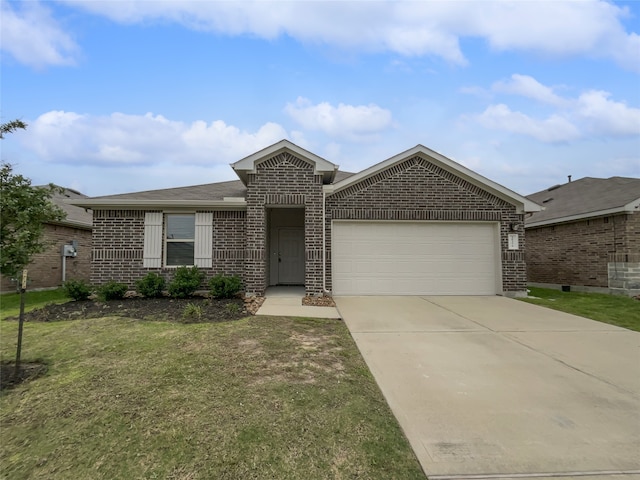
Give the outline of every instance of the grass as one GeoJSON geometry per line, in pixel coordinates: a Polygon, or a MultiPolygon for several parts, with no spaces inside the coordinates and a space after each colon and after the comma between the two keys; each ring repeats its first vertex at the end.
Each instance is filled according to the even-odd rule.
{"type": "MultiPolygon", "coordinates": [[[[66,296],[63,288],[53,290],[33,291],[27,291],[25,294],[25,311],[29,311],[34,309],[39,308],[51,303],[65,303],[71,299],[66,296]]],[[[0,319],[19,315],[20,294],[16,293],[0,294],[0,319]]]]}
{"type": "MultiPolygon", "coordinates": [[[[6,479],[120,478],[214,479],[425,479],[418,462],[342,321],[271,317],[252,317],[235,322],[198,324],[146,322],[115,318],[25,324],[24,361],[42,360],[49,365],[46,376],[0,393],[0,470],[6,479]]],[[[2,321],[1,359],[13,359],[17,322],[2,321]]]]}
{"type": "Polygon", "coordinates": [[[537,298],[525,298],[520,300],[573,314],[636,331],[640,331],[640,301],[628,297],[596,293],[564,292],[558,290],[530,287],[529,295],[537,298]]]}

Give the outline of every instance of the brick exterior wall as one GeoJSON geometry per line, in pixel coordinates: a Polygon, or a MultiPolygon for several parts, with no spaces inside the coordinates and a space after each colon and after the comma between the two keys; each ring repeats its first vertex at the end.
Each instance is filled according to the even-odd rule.
{"type": "MultiPolygon", "coordinates": [[[[135,286],[135,282],[151,271],[160,273],[167,282],[171,281],[175,268],[143,268],[144,228],[145,210],[94,210],[94,221],[91,282],[96,285],[100,285],[110,280],[126,283],[132,290],[135,286]]],[[[213,255],[212,268],[201,269],[206,275],[201,288],[206,289],[208,280],[219,272],[229,275],[237,275],[244,279],[244,266],[246,213],[242,211],[213,211],[213,255]]]]}
{"type": "Polygon", "coordinates": [[[322,175],[314,175],[314,166],[302,159],[285,152],[263,161],[256,165],[256,173],[248,176],[246,197],[247,203],[246,247],[245,281],[247,294],[263,294],[268,284],[268,266],[267,243],[268,226],[266,219],[267,208],[276,207],[304,207],[305,213],[304,229],[305,241],[305,285],[307,294],[318,294],[322,292],[322,175]]]}
{"type": "Polygon", "coordinates": [[[325,227],[327,242],[327,288],[331,289],[331,221],[335,219],[368,220],[435,220],[500,222],[501,240],[502,286],[505,293],[525,292],[526,288],[526,269],[524,261],[525,240],[523,231],[519,232],[519,251],[509,251],[507,235],[513,232],[509,229],[512,223],[523,226],[523,215],[516,213],[515,207],[420,157],[416,156],[332,195],[327,197],[325,227]]]}
{"type": "MultiPolygon", "coordinates": [[[[517,213],[514,206],[483,190],[418,156],[411,158],[339,192],[327,196],[326,215],[323,220],[323,192],[322,175],[314,174],[314,166],[305,160],[285,151],[266,159],[255,165],[255,173],[249,173],[247,179],[247,211],[215,211],[213,225],[213,267],[205,270],[208,278],[218,272],[241,275],[247,295],[262,295],[269,283],[269,257],[267,248],[269,240],[268,210],[272,208],[304,208],[305,264],[305,284],[307,295],[323,294],[323,227],[326,235],[326,288],[331,289],[331,220],[336,219],[476,221],[500,223],[502,286],[504,293],[524,292],[526,288],[526,269],[524,261],[525,240],[523,231],[519,232],[520,251],[509,251],[506,245],[511,223],[523,226],[523,215],[517,213]]],[[[159,271],[169,282],[174,268],[143,268],[144,222],[145,212],[140,210],[95,210],[94,215],[94,233],[92,282],[99,285],[111,279],[126,283],[131,287],[149,271],[159,271]]]]}
{"type": "MultiPolygon", "coordinates": [[[[42,253],[35,255],[31,264],[27,267],[29,280],[28,289],[35,289],[54,288],[62,285],[62,261],[61,252],[63,245],[68,244],[73,240],[78,241],[78,256],[66,258],[66,279],[82,280],[89,281],[90,277],[92,240],[91,230],[61,225],[46,224],[44,228],[43,239],[48,248],[42,253]]],[[[1,280],[1,292],[12,292],[16,290],[16,284],[3,276],[1,280]]]]}
{"type": "Polygon", "coordinates": [[[602,287],[607,288],[609,284],[608,263],[614,260],[613,255],[618,256],[618,263],[626,255],[638,255],[640,251],[640,214],[622,215],[594,218],[575,222],[545,226],[527,228],[528,249],[526,257],[528,276],[531,282],[578,286],[602,287]]]}

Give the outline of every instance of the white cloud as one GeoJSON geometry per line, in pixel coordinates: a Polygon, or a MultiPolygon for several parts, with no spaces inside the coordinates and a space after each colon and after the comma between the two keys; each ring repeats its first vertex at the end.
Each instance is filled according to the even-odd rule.
{"type": "Polygon", "coordinates": [[[122,23],[135,23],[153,21],[172,21],[193,29],[231,35],[252,35],[269,39],[285,34],[300,41],[370,52],[388,51],[407,56],[434,55],[461,66],[467,62],[459,44],[460,38],[482,38],[494,49],[504,51],[528,51],[560,57],[575,55],[611,59],[626,68],[640,72],[640,38],[635,32],[627,33],[620,20],[628,14],[627,9],[603,0],[538,2],[516,2],[505,0],[474,2],[422,2],[408,1],[342,2],[220,2],[173,0],[161,1],[95,2],[68,0],[67,3],[122,23]]]}
{"type": "Polygon", "coordinates": [[[476,117],[477,121],[486,128],[505,131],[531,136],[543,142],[547,142],[552,143],[569,141],[580,137],[580,132],[570,121],[557,115],[552,115],[543,120],[536,120],[520,112],[511,111],[508,106],[501,104],[489,106],[484,112],[476,117]]]}
{"type": "Polygon", "coordinates": [[[517,74],[512,74],[510,81],[500,81],[493,84],[493,90],[497,92],[520,95],[526,97],[545,103],[553,105],[561,106],[566,104],[566,100],[554,93],[553,89],[538,82],[537,80],[530,76],[517,74]]]}
{"type": "Polygon", "coordinates": [[[640,108],[631,107],[624,103],[611,100],[609,92],[593,90],[583,93],[577,98],[562,97],[556,94],[551,87],[545,86],[531,76],[515,74],[507,81],[502,80],[493,84],[492,91],[519,95],[555,107],[556,111],[549,113],[546,119],[536,119],[524,113],[512,111],[505,103],[490,105],[482,114],[462,117],[467,121],[470,117],[486,128],[521,134],[533,137],[541,141],[551,143],[568,141],[586,137],[633,137],[640,136],[640,108]]]}
{"type": "Polygon", "coordinates": [[[321,131],[332,137],[357,141],[369,139],[392,126],[392,116],[391,112],[374,104],[354,106],[340,103],[337,107],[325,102],[314,105],[307,99],[299,97],[294,104],[290,103],[285,107],[285,112],[304,128],[314,131],[321,131]]]}
{"type": "Polygon", "coordinates": [[[587,124],[591,132],[600,135],[623,136],[633,136],[640,135],[640,108],[636,108],[630,107],[623,103],[610,100],[610,93],[602,91],[589,91],[580,95],[577,101],[577,113],[587,124]]]}
{"type": "Polygon", "coordinates": [[[43,114],[31,123],[27,134],[22,137],[25,147],[35,151],[42,160],[65,164],[146,165],[168,162],[173,165],[224,164],[232,162],[288,136],[282,125],[267,122],[254,132],[246,132],[219,120],[209,123],[197,121],[190,124],[169,120],[160,115],[129,115],[117,112],[109,116],[93,116],[61,111],[51,111],[43,114]]]}
{"type": "Polygon", "coordinates": [[[69,34],[64,31],[52,17],[50,11],[37,2],[19,2],[20,8],[15,10],[8,1],[2,1],[0,5],[0,14],[2,18],[2,27],[0,37],[1,49],[13,57],[19,62],[37,68],[42,68],[48,65],[73,65],[78,52],[78,47],[69,34]]]}

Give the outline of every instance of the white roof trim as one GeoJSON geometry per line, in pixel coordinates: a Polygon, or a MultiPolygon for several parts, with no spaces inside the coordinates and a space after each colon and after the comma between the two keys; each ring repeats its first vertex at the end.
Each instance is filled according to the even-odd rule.
{"type": "Polygon", "coordinates": [[[46,222],[52,225],[68,226],[69,227],[87,230],[92,230],[93,227],[91,223],[87,223],[78,221],[69,220],[64,220],[60,221],[46,222]]]}
{"type": "Polygon", "coordinates": [[[556,224],[563,223],[567,223],[592,218],[624,213],[631,214],[636,213],[640,213],[640,198],[639,198],[623,206],[609,209],[601,210],[579,214],[561,217],[528,223],[525,222],[525,228],[530,228],[556,224]]]}
{"type": "Polygon", "coordinates": [[[284,139],[236,162],[230,165],[243,182],[246,183],[246,174],[251,173],[256,173],[256,163],[268,158],[272,157],[284,151],[289,151],[295,155],[312,163],[316,174],[323,174],[328,179],[332,179],[338,169],[338,165],[332,163],[294,144],[288,140],[284,139]]]}
{"type": "Polygon", "coordinates": [[[422,156],[429,161],[477,186],[518,207],[519,213],[540,211],[545,209],[536,203],[480,175],[452,160],[422,145],[418,145],[414,147],[334,184],[325,186],[325,192],[329,194],[335,193],[361,181],[416,155],[422,156]]]}
{"type": "Polygon", "coordinates": [[[162,200],[134,199],[95,199],[87,198],[87,199],[68,201],[65,202],[76,206],[95,209],[125,209],[132,210],[153,208],[153,209],[166,207],[177,208],[189,208],[193,209],[204,208],[209,208],[219,210],[241,210],[246,209],[246,199],[220,200],[172,200],[168,199],[162,200]]]}

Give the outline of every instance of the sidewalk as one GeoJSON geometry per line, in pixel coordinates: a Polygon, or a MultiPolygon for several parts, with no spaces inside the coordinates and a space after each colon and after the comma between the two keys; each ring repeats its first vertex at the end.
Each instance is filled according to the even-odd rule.
{"type": "Polygon", "coordinates": [[[265,301],[255,315],[283,316],[300,317],[340,319],[340,315],[335,307],[328,307],[306,306],[302,305],[302,299],[305,294],[304,287],[269,287],[265,293],[265,301]]]}

